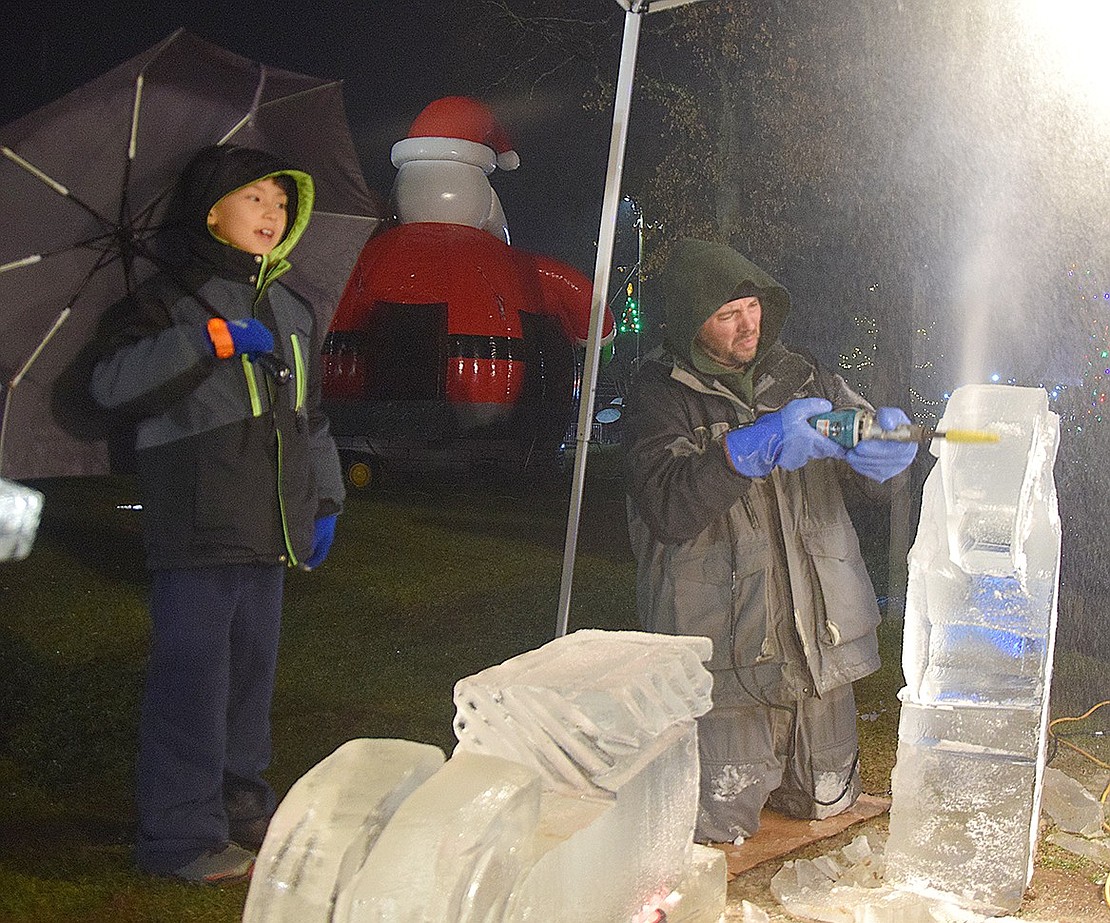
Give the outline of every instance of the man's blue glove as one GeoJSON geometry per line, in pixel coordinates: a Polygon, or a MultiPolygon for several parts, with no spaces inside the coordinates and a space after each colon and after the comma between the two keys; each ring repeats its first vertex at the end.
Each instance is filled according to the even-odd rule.
{"type": "Polygon", "coordinates": [[[830,457],[844,457],[846,451],[832,440],[818,433],[808,421],[811,416],[831,410],[831,403],[821,398],[803,398],[791,401],[780,410],[760,416],[754,423],[729,431],[725,437],[725,448],[734,468],[741,474],[748,477],[766,477],[775,466],[791,471],[801,467],[809,460],[830,457]]]}
{"type": "Polygon", "coordinates": [[[336,525],[337,513],[315,519],[313,549],[308,559],[303,562],[305,569],[311,570],[321,565],[327,556],[334,539],[336,525]]]}
{"type": "Polygon", "coordinates": [[[274,349],[274,339],[270,330],[261,322],[253,317],[243,320],[226,320],[222,318],[212,317],[207,324],[207,331],[211,347],[217,358],[223,359],[246,353],[250,359],[259,354],[272,353],[274,349]]]}
{"type": "MultiPolygon", "coordinates": [[[[914,459],[918,446],[916,442],[904,442],[864,439],[846,453],[845,458],[853,470],[875,481],[881,483],[902,472],[914,459]]],[[[876,412],[876,421],[882,430],[888,431],[911,422],[901,409],[893,407],[880,407],[876,412]]]]}

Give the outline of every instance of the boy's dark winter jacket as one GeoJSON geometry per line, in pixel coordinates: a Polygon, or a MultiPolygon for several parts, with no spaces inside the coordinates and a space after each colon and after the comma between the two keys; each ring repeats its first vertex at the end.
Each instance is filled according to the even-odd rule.
{"type": "Polygon", "coordinates": [[[94,400],[134,421],[135,463],[141,485],[148,564],[151,569],[256,562],[297,564],[311,553],[315,518],[340,511],[344,493],[337,453],[320,405],[319,338],[313,311],[303,299],[275,280],[290,267],[285,258],[307,226],[313,195],[312,179],[270,156],[242,148],[222,147],[203,152],[183,179],[174,214],[177,233],[176,267],[161,272],[109,313],[102,324],[91,388],[94,400]],[[258,257],[215,240],[207,227],[208,210],[225,194],[264,177],[274,177],[291,193],[286,235],[270,254],[258,257]],[[244,356],[215,359],[205,326],[214,314],[229,320],[256,317],[274,333],[275,354],[293,373],[282,385],[244,356]]]}

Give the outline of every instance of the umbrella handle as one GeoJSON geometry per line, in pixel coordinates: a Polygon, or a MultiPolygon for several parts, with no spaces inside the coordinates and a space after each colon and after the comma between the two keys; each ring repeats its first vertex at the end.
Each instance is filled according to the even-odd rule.
{"type": "Polygon", "coordinates": [[[260,353],[253,356],[253,361],[262,367],[265,373],[269,375],[276,384],[281,385],[287,384],[291,377],[291,369],[275,355],[268,353],[260,353]]]}

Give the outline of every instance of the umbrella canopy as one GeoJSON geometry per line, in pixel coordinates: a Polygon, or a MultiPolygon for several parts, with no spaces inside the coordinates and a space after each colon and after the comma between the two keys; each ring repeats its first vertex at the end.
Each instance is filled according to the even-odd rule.
{"type": "Polygon", "coordinates": [[[261,65],[180,30],[156,46],[58,100],[0,129],[0,279],[0,374],[5,386],[0,436],[0,473],[11,478],[101,474],[111,469],[108,441],[76,434],[51,407],[66,399],[57,382],[95,331],[102,313],[157,270],[151,247],[179,174],[196,152],[212,144],[231,143],[267,150],[314,176],[317,201],[311,223],[293,255],[294,269],[282,280],[314,303],[320,331],[326,331],[356,256],[386,214],[384,203],[366,188],[346,119],[340,83],[261,65]]]}

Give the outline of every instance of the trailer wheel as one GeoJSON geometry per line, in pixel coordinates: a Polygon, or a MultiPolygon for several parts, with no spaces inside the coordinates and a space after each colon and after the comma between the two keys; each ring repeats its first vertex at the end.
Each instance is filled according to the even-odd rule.
{"type": "Polygon", "coordinates": [[[357,460],[349,464],[346,470],[347,479],[351,486],[357,489],[361,490],[370,486],[375,479],[375,474],[373,469],[368,462],[361,460],[357,460]]]}

